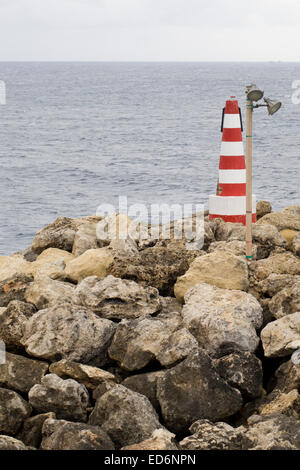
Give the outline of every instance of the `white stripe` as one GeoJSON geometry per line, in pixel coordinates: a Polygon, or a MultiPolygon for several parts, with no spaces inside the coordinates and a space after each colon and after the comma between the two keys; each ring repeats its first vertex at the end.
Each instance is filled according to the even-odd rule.
{"type": "Polygon", "coordinates": [[[221,155],[224,156],[237,156],[244,155],[243,142],[222,142],[221,147],[221,155]]]}
{"type": "Polygon", "coordinates": [[[226,169],[224,170],[219,170],[219,182],[221,183],[228,184],[232,183],[233,184],[237,184],[246,183],[246,170],[242,169],[234,169],[232,170],[226,169]]]}
{"type": "Polygon", "coordinates": [[[240,114],[226,114],[225,113],[224,118],[223,128],[241,128],[240,114]]]}
{"type": "MultiPolygon", "coordinates": [[[[210,195],[209,198],[209,213],[213,215],[246,215],[246,196],[230,196],[226,197],[222,196],[210,195]]],[[[256,213],[256,197],[257,196],[253,195],[252,208],[253,213],[256,213]]]]}

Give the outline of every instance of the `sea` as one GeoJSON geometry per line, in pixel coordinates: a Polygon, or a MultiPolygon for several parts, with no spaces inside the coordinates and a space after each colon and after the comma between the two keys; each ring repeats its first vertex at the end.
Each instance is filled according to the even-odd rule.
{"type": "Polygon", "coordinates": [[[276,212],[291,204],[299,204],[300,166],[300,63],[267,62],[263,63],[158,63],[18,62],[0,62],[0,88],[6,91],[6,104],[0,105],[0,255],[8,255],[23,249],[30,245],[35,232],[59,216],[78,217],[95,214],[99,205],[110,204],[118,209],[119,197],[127,197],[128,205],[143,204],[148,208],[153,204],[202,204],[207,208],[209,195],[216,192],[221,139],[222,135],[220,131],[222,110],[230,96],[237,96],[245,122],[245,86],[255,82],[265,93],[265,97],[282,101],[282,108],[270,117],[265,108],[255,109],[253,119],[253,188],[257,198],[270,201],[276,212]]]}

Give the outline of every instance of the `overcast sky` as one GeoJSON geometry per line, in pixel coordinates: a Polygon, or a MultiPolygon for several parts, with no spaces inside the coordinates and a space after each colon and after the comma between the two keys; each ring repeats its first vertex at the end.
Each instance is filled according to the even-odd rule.
{"type": "Polygon", "coordinates": [[[265,61],[272,60],[299,61],[300,27],[300,0],[99,0],[0,0],[0,61],[40,60],[111,61],[265,61]]]}

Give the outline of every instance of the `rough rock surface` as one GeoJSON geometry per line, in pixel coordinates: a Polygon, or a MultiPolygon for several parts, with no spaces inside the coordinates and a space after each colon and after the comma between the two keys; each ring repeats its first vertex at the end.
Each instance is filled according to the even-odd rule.
{"type": "Polygon", "coordinates": [[[279,231],[287,229],[296,230],[300,231],[300,217],[286,212],[273,212],[262,217],[257,223],[258,224],[270,224],[275,226],[279,231]]]}
{"type": "Polygon", "coordinates": [[[300,256],[300,232],[298,233],[297,233],[293,239],[292,245],[292,249],[294,253],[298,256],[300,256]]]}
{"type": "Polygon", "coordinates": [[[257,202],[256,206],[256,210],[257,220],[258,220],[265,215],[272,212],[272,207],[270,202],[262,200],[261,200],[257,202]]]}
{"type": "Polygon", "coordinates": [[[256,262],[251,264],[251,270],[254,274],[257,279],[261,280],[265,279],[272,274],[281,274],[300,275],[300,259],[289,252],[284,252],[282,253],[277,253],[273,255],[266,259],[262,259],[256,262]]]}
{"type": "Polygon", "coordinates": [[[48,364],[44,362],[30,359],[19,355],[12,354],[7,352],[6,355],[6,360],[5,364],[0,365],[0,386],[15,390],[19,392],[26,393],[36,384],[40,382],[48,370],[48,364]]]}
{"type": "Polygon", "coordinates": [[[177,446],[174,439],[175,435],[166,430],[162,429],[157,429],[159,430],[155,430],[150,438],[137,444],[135,444],[124,447],[120,449],[125,451],[136,450],[145,451],[152,450],[164,450],[162,451],[171,450],[178,450],[177,446]]]}
{"type": "Polygon", "coordinates": [[[39,254],[48,248],[56,248],[67,251],[71,252],[75,236],[76,229],[76,225],[73,219],[68,218],[64,217],[59,217],[51,224],[50,224],[38,231],[33,240],[32,247],[33,251],[39,254]]]}
{"type": "Polygon", "coordinates": [[[143,287],[133,281],[119,279],[110,275],[99,281],[97,276],[89,277],[80,282],[75,291],[74,298],[74,302],[91,309],[101,317],[120,320],[125,318],[129,319],[133,318],[146,317],[159,311],[161,306],[157,289],[150,287],[143,287]]]}
{"type": "Polygon", "coordinates": [[[295,237],[298,232],[294,230],[286,229],[280,231],[281,235],[286,239],[288,246],[288,247],[292,252],[293,250],[293,241],[295,237]]]}
{"type": "Polygon", "coordinates": [[[13,391],[2,388],[0,388],[0,434],[12,435],[12,436],[16,435],[24,420],[30,416],[31,412],[31,406],[17,393],[13,391]]]}
{"type": "Polygon", "coordinates": [[[111,264],[113,260],[112,252],[108,248],[104,248],[94,249],[90,249],[86,251],[81,255],[73,260],[67,263],[65,270],[67,278],[74,282],[79,282],[85,278],[92,276],[96,276],[100,279],[104,278],[108,273],[108,269],[111,264]]]}
{"type": "Polygon", "coordinates": [[[163,370],[153,372],[141,374],[131,376],[125,379],[122,383],[124,386],[136,392],[146,396],[149,400],[154,408],[157,410],[159,409],[159,403],[157,399],[157,382],[159,378],[163,376],[166,371],[163,370]]]}
{"type": "Polygon", "coordinates": [[[94,410],[90,416],[89,423],[93,425],[99,425],[103,431],[107,433],[118,448],[144,441],[149,438],[156,429],[162,428],[157,415],[149,400],[145,396],[128,389],[121,385],[117,385],[100,397],[97,401],[94,410]]]}
{"type": "Polygon", "coordinates": [[[31,263],[27,262],[22,256],[18,255],[13,255],[11,256],[0,256],[0,282],[15,276],[21,274],[25,275],[26,274],[31,263]]]}
{"type": "Polygon", "coordinates": [[[88,250],[95,249],[99,248],[97,241],[96,230],[97,226],[97,222],[88,222],[90,223],[83,224],[79,227],[75,235],[72,250],[72,254],[77,257],[81,255],[88,250]]]}
{"type": "Polygon", "coordinates": [[[25,294],[25,298],[27,302],[32,304],[39,310],[52,306],[59,302],[71,302],[72,297],[74,290],[74,286],[69,283],[59,281],[50,279],[48,276],[41,276],[28,286],[25,294]]]}
{"type": "Polygon", "coordinates": [[[257,348],[259,341],[256,331],[262,324],[262,308],[256,299],[250,294],[236,290],[227,290],[223,289],[203,283],[197,285],[188,291],[185,297],[185,305],[182,312],[183,320],[186,327],[196,338],[200,346],[212,353],[215,353],[220,348],[227,344],[233,344],[241,350],[253,352],[257,348]]]}
{"type": "Polygon", "coordinates": [[[35,448],[39,448],[42,440],[42,430],[44,422],[48,419],[55,419],[55,413],[50,412],[48,413],[41,414],[31,417],[27,418],[24,422],[22,427],[17,436],[25,445],[35,448]]]}
{"type": "MultiPolygon", "coordinates": [[[[220,241],[211,243],[208,249],[208,252],[211,253],[217,251],[228,251],[235,255],[236,256],[245,256],[246,252],[246,245],[245,241],[236,240],[232,240],[230,241],[220,241]]],[[[257,247],[254,243],[253,246],[253,259],[257,259],[257,247]]]]}
{"type": "Polygon", "coordinates": [[[30,304],[20,301],[16,300],[10,302],[7,308],[0,309],[0,339],[6,344],[6,348],[12,351],[18,352],[22,347],[21,341],[23,334],[23,326],[28,319],[34,314],[36,310],[34,306],[30,304]]]}
{"type": "Polygon", "coordinates": [[[247,438],[250,442],[250,448],[254,450],[300,450],[300,430],[299,421],[294,418],[279,414],[274,416],[263,416],[253,415],[248,421],[249,428],[247,432],[247,438]]]}
{"type": "Polygon", "coordinates": [[[267,278],[263,280],[258,282],[258,288],[259,292],[270,297],[274,296],[281,291],[286,288],[291,288],[296,283],[300,282],[300,276],[293,275],[287,274],[270,274],[267,278]]]}
{"type": "Polygon", "coordinates": [[[12,277],[6,279],[0,282],[0,307],[6,307],[11,301],[15,300],[24,301],[25,299],[25,293],[28,286],[33,280],[32,276],[21,274],[19,274],[12,277]]]}
{"type": "Polygon", "coordinates": [[[74,257],[72,254],[66,251],[55,248],[49,248],[44,251],[37,257],[36,261],[32,262],[28,268],[28,273],[30,273],[35,277],[41,274],[48,274],[50,278],[57,279],[64,278],[63,270],[59,269],[59,263],[61,262],[65,263],[73,259],[74,257]],[[56,269],[53,268],[56,267],[56,269]]]}
{"type": "Polygon", "coordinates": [[[181,277],[177,281],[174,290],[177,300],[184,301],[184,296],[189,289],[199,283],[207,283],[224,289],[247,290],[248,286],[248,276],[247,263],[242,257],[238,257],[230,252],[223,252],[218,250],[214,252],[197,258],[191,265],[188,271],[181,277]]]}
{"type": "Polygon", "coordinates": [[[289,392],[295,389],[300,389],[300,369],[299,364],[295,364],[290,360],[283,363],[277,370],[275,374],[277,380],[276,384],[276,388],[283,392],[289,392]]]}
{"type": "Polygon", "coordinates": [[[22,451],[29,450],[24,444],[24,443],[19,440],[12,437],[7,436],[3,435],[0,435],[0,451],[22,451]]]}
{"type": "Polygon", "coordinates": [[[261,332],[261,338],[264,350],[265,357],[278,357],[290,355],[294,351],[300,348],[300,311],[286,316],[268,324],[261,332]]]}
{"type": "Polygon", "coordinates": [[[54,374],[48,374],[41,380],[41,384],[37,384],[32,387],[28,395],[30,403],[35,410],[40,413],[50,412],[54,412],[58,419],[67,419],[71,421],[87,421],[87,408],[89,405],[89,396],[86,387],[71,379],[64,380],[54,374]]]}
{"type": "Polygon", "coordinates": [[[300,311],[300,281],[293,283],[291,287],[288,287],[283,289],[275,295],[273,297],[269,303],[269,308],[274,317],[278,319],[287,315],[300,311]]]}
{"type": "Polygon", "coordinates": [[[187,430],[190,425],[197,419],[204,418],[216,421],[234,415],[242,406],[242,398],[240,393],[237,389],[233,388],[219,376],[214,369],[210,357],[202,350],[197,351],[199,352],[194,353],[175,367],[166,371],[164,375],[158,379],[157,394],[164,420],[168,429],[173,432],[179,432],[187,430]]]}
{"type": "Polygon", "coordinates": [[[93,426],[81,423],[75,423],[62,420],[49,419],[45,421],[43,428],[43,438],[41,446],[41,449],[46,450],[114,450],[114,444],[106,433],[99,426],[93,426]]]}
{"type": "Polygon", "coordinates": [[[41,310],[34,315],[25,323],[22,344],[25,346],[27,353],[35,357],[47,359],[53,362],[63,359],[67,359],[85,364],[100,366],[105,362],[107,349],[111,342],[116,326],[110,320],[98,318],[95,314],[84,308],[67,303],[41,310]]]}

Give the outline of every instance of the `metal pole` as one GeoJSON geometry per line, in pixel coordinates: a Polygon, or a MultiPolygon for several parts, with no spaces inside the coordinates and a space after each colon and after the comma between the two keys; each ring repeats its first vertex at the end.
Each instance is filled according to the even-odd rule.
{"type": "MultiPolygon", "coordinates": [[[[253,106],[252,102],[247,97],[246,106],[246,256],[247,260],[252,261],[252,124],[253,106]]],[[[246,94],[248,95],[249,90],[251,86],[246,86],[246,94]]]]}

